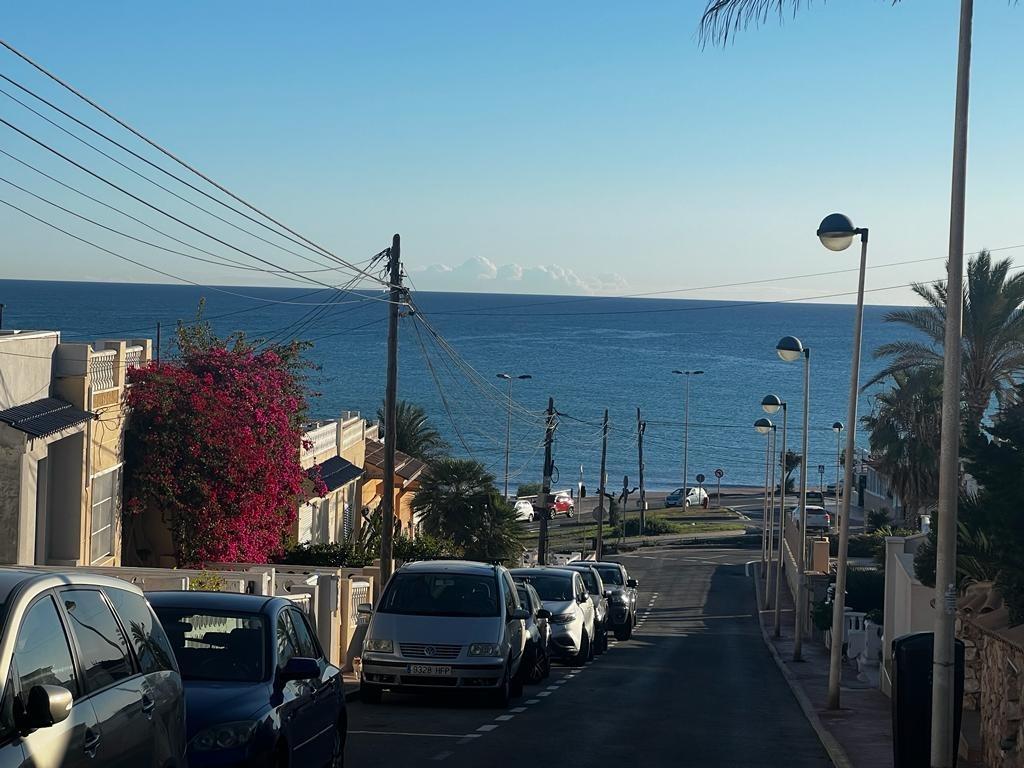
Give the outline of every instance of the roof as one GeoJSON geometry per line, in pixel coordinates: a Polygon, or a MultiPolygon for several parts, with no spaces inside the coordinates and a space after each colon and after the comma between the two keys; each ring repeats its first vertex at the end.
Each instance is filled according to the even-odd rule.
{"type": "Polygon", "coordinates": [[[531,567],[526,567],[510,569],[510,573],[514,576],[528,576],[540,574],[547,574],[562,575],[568,577],[575,573],[580,572],[576,569],[554,566],[535,566],[531,567]]]}
{"type": "MultiPolygon", "coordinates": [[[[416,480],[426,467],[425,462],[410,456],[396,449],[395,454],[395,474],[407,481],[416,480]]],[[[377,472],[370,471],[370,475],[381,475],[384,462],[384,446],[381,442],[367,439],[366,443],[365,464],[368,470],[372,466],[377,472]]]]}
{"type": "Polygon", "coordinates": [[[417,561],[403,565],[400,570],[404,572],[447,572],[486,575],[492,575],[495,571],[495,566],[480,562],[459,560],[441,561],[417,561]]]}
{"type": "Polygon", "coordinates": [[[286,598],[276,598],[268,596],[221,592],[193,591],[163,591],[147,592],[146,597],[154,607],[187,608],[196,610],[237,611],[252,613],[265,612],[275,600],[289,602],[286,598]]]}
{"type": "Polygon", "coordinates": [[[74,568],[59,568],[39,566],[2,566],[0,570],[0,603],[6,603],[14,592],[30,585],[37,585],[42,589],[76,584],[120,588],[142,594],[139,587],[125,580],[74,568]]]}
{"type": "Polygon", "coordinates": [[[335,490],[353,481],[363,474],[363,470],[342,457],[334,456],[319,464],[311,467],[307,470],[307,475],[312,479],[316,480],[317,472],[329,491],[335,490]]]}
{"type": "Polygon", "coordinates": [[[32,402],[12,407],[0,412],[0,421],[33,437],[45,437],[95,418],[95,414],[77,408],[65,401],[55,398],[45,398],[32,402]]]}

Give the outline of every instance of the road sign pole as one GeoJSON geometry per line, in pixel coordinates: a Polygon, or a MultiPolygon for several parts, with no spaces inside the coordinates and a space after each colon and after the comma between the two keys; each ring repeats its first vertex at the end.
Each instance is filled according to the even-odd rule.
{"type": "Polygon", "coordinates": [[[717,508],[721,508],[721,481],[725,474],[723,469],[719,468],[714,470],[714,474],[717,480],[717,508]]]}

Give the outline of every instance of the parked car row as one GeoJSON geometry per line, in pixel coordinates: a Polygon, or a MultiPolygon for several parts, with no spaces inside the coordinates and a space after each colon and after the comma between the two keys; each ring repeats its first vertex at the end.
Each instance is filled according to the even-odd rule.
{"type": "Polygon", "coordinates": [[[542,566],[507,570],[503,566],[463,561],[424,561],[404,565],[390,578],[375,608],[365,603],[358,611],[371,615],[363,645],[360,690],[363,701],[378,704],[386,691],[411,692],[450,690],[480,693],[494,705],[504,707],[512,697],[521,695],[524,684],[538,682],[549,675],[552,659],[580,665],[607,649],[609,631],[620,639],[629,639],[636,621],[638,584],[618,562],[577,562],[561,567],[542,566]]]}
{"type": "Polygon", "coordinates": [[[564,492],[556,493],[553,499],[547,506],[546,512],[540,509],[534,499],[521,498],[515,502],[514,509],[517,520],[530,522],[540,519],[545,513],[549,520],[563,514],[572,519],[575,515],[575,504],[572,496],[564,492]]]}
{"type": "Polygon", "coordinates": [[[4,607],[0,665],[4,687],[0,713],[0,768],[92,765],[165,768],[208,766],[342,766],[347,720],[340,669],[329,664],[305,615],[289,599],[225,593],[167,592],[144,594],[129,582],[85,572],[60,573],[4,567],[0,571],[0,602],[4,607]]]}

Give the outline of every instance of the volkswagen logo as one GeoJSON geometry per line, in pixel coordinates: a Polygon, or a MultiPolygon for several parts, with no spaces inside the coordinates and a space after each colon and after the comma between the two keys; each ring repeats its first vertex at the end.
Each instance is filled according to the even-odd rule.
{"type": "Polygon", "coordinates": [[[426,646],[424,649],[424,655],[428,657],[433,657],[436,655],[436,651],[435,647],[431,646],[426,646]]]}

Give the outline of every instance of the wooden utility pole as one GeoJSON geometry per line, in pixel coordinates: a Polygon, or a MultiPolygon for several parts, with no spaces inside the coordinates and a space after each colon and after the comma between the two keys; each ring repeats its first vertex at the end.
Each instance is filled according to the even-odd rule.
{"type": "Polygon", "coordinates": [[[602,450],[601,456],[598,497],[598,505],[596,509],[598,520],[598,528],[596,544],[596,558],[599,562],[603,556],[603,530],[604,508],[606,500],[606,489],[605,485],[608,430],[609,426],[607,408],[604,412],[603,425],[602,450]]]}
{"type": "Polygon", "coordinates": [[[539,500],[542,506],[538,546],[538,564],[546,566],[548,543],[548,518],[552,511],[551,502],[552,464],[553,466],[552,447],[555,428],[555,413],[553,397],[549,397],[549,403],[546,415],[545,450],[542,491],[539,500]]]}
{"type": "Polygon", "coordinates": [[[647,423],[641,420],[641,410],[638,406],[637,411],[638,456],[639,468],[639,511],[640,535],[642,536],[645,528],[647,507],[645,489],[645,471],[643,451],[643,439],[647,423]]]}
{"type": "Polygon", "coordinates": [[[388,256],[389,266],[390,298],[387,343],[387,371],[384,416],[384,438],[383,487],[381,504],[382,518],[380,552],[380,579],[382,588],[391,575],[393,567],[392,551],[395,522],[395,489],[394,478],[395,470],[397,391],[398,357],[398,332],[399,306],[402,296],[400,250],[400,236],[396,233],[388,256]]]}

